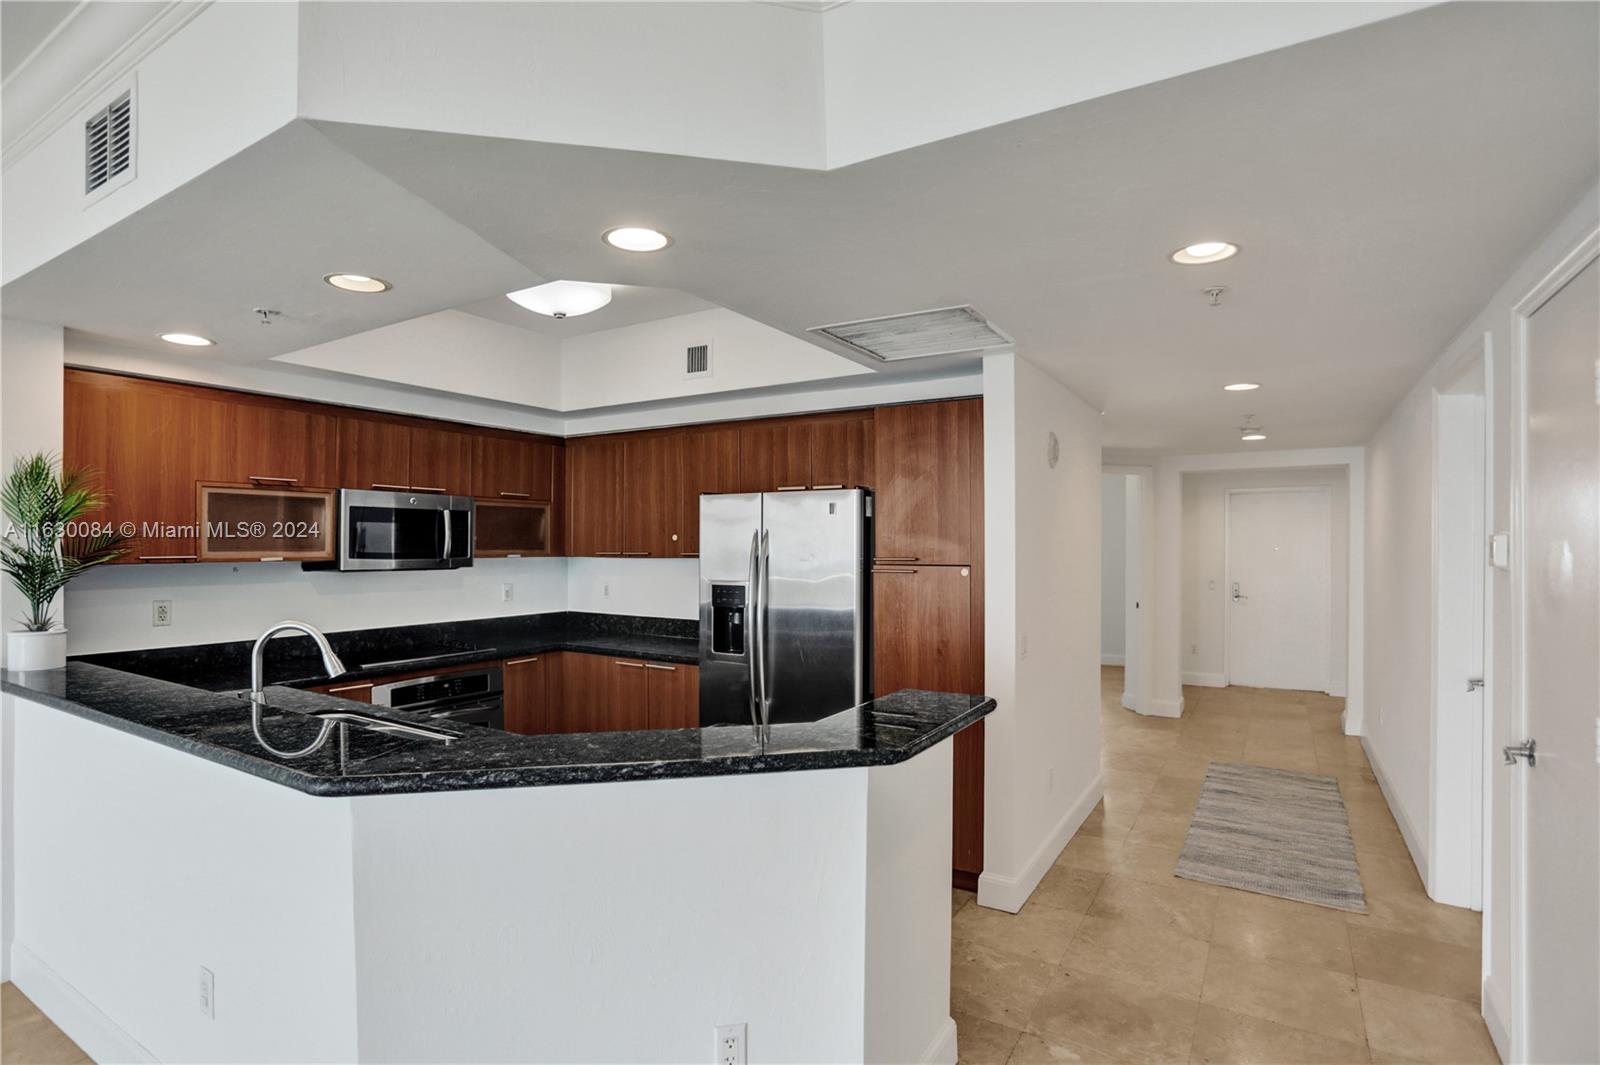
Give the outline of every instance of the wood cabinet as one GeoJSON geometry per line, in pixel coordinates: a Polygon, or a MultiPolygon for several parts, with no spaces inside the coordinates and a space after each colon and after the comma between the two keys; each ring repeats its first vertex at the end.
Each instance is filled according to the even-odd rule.
{"type": "Polygon", "coordinates": [[[703,494],[719,494],[739,491],[739,430],[731,426],[710,426],[690,429],[683,434],[682,477],[679,524],[682,534],[677,553],[681,556],[696,556],[699,551],[699,497],[703,494]]]}
{"type": "Polygon", "coordinates": [[[222,480],[271,488],[332,488],[338,486],[338,421],[332,414],[275,401],[240,401],[233,403],[231,468],[222,480]]]}
{"type": "Polygon", "coordinates": [[[413,426],[410,431],[410,458],[409,491],[456,495],[471,495],[473,491],[472,468],[474,437],[468,432],[431,426],[413,426]]]}
{"type": "Polygon", "coordinates": [[[683,435],[677,431],[625,437],[623,443],[623,556],[628,557],[677,557],[683,533],[681,495],[682,489],[683,435]]]}
{"type": "Polygon", "coordinates": [[[335,557],[335,492],[330,489],[319,490],[266,488],[253,485],[200,483],[198,487],[196,552],[200,561],[326,561],[335,557]]]}
{"type": "Polygon", "coordinates": [[[339,420],[339,487],[365,490],[406,491],[410,485],[410,427],[404,423],[377,418],[351,415],[339,420]]]}
{"type": "Polygon", "coordinates": [[[475,506],[474,555],[480,557],[548,556],[554,552],[554,527],[551,504],[497,499],[479,499],[475,506]]]}
{"type": "Polygon", "coordinates": [[[808,419],[788,419],[745,424],[739,430],[740,491],[750,492],[806,489],[811,483],[812,449],[812,427],[808,419]]]}
{"type": "Polygon", "coordinates": [[[614,437],[590,437],[571,440],[567,447],[567,552],[575,556],[621,556],[624,549],[623,487],[625,446],[622,439],[614,437]]]}
{"type": "Polygon", "coordinates": [[[971,567],[935,566],[918,567],[878,565],[873,570],[874,614],[874,691],[881,695],[907,688],[981,694],[981,640],[974,642],[971,621],[974,590],[971,567]]]}
{"type": "Polygon", "coordinates": [[[376,681],[366,681],[364,682],[324,685],[311,688],[312,691],[335,696],[353,701],[371,704],[372,694],[376,681]]]}
{"type": "Polygon", "coordinates": [[[874,415],[870,412],[853,412],[843,415],[818,417],[812,420],[811,439],[810,488],[843,488],[872,487],[875,482],[874,415]]]}
{"type": "Polygon", "coordinates": [[[554,472],[558,448],[547,441],[481,434],[475,438],[472,464],[473,486],[471,494],[480,499],[522,500],[547,503],[554,500],[554,472]]]}
{"type": "Polygon", "coordinates": [[[646,662],[645,666],[648,683],[647,727],[651,729],[697,728],[699,724],[699,696],[698,667],[693,665],[646,662]]]}
{"type": "Polygon", "coordinates": [[[952,564],[972,563],[981,557],[980,526],[982,515],[981,495],[974,496],[974,469],[981,476],[981,403],[975,399],[877,408],[875,419],[876,508],[875,513],[876,557],[883,561],[952,564]]]}
{"type": "Polygon", "coordinates": [[[565,727],[563,690],[565,654],[549,653],[507,660],[502,665],[504,725],[507,732],[530,735],[569,731],[565,727]]]}

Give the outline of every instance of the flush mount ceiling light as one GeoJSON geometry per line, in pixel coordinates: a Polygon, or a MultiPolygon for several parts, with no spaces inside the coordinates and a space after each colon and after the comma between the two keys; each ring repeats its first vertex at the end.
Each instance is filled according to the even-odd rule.
{"type": "Polygon", "coordinates": [[[528,310],[558,319],[587,314],[607,305],[613,299],[610,285],[560,280],[508,293],[507,298],[528,310]]]}
{"type": "Polygon", "coordinates": [[[1260,384],[1248,382],[1240,382],[1224,385],[1223,390],[1231,392],[1238,392],[1251,391],[1260,388],[1260,384]]]}
{"type": "Polygon", "coordinates": [[[1266,439],[1266,434],[1262,428],[1254,424],[1255,415],[1247,415],[1239,429],[1241,441],[1254,442],[1266,439]]]}
{"type": "Polygon", "coordinates": [[[194,347],[204,347],[213,346],[215,342],[208,338],[195,334],[175,332],[161,334],[160,339],[176,345],[194,347]]]}
{"type": "Polygon", "coordinates": [[[365,275],[349,273],[332,273],[324,276],[323,280],[330,285],[345,291],[368,294],[385,292],[392,288],[391,283],[381,278],[365,275]]]}
{"type": "Polygon", "coordinates": [[[661,250],[672,244],[672,238],[666,234],[651,228],[632,226],[618,226],[607,230],[601,235],[604,242],[617,249],[633,252],[652,252],[661,250]]]}
{"type": "Polygon", "coordinates": [[[1172,253],[1170,257],[1173,262],[1183,265],[1203,265],[1222,261],[1235,255],[1239,250],[1237,245],[1221,241],[1207,241],[1190,244],[1172,253]]]}

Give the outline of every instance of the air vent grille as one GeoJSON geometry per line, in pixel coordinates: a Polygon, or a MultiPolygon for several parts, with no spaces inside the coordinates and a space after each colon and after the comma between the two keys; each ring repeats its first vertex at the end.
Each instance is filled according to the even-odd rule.
{"type": "Polygon", "coordinates": [[[89,118],[85,125],[85,193],[92,193],[103,188],[117,178],[131,171],[134,157],[133,102],[131,90],[120,95],[106,107],[89,118]]]}
{"type": "Polygon", "coordinates": [[[698,344],[686,347],[685,374],[690,376],[710,374],[710,344],[698,344]]]}
{"type": "Polygon", "coordinates": [[[979,312],[969,304],[817,327],[809,331],[829,338],[854,350],[882,361],[893,361],[942,355],[971,354],[1012,346],[1013,339],[995,327],[979,312]]]}

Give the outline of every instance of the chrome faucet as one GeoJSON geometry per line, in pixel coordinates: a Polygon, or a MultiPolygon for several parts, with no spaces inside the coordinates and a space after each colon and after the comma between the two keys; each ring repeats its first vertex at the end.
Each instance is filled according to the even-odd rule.
{"type": "Polygon", "coordinates": [[[317,629],[305,623],[286,619],[268,628],[255,643],[252,653],[251,670],[251,701],[258,705],[265,704],[264,681],[264,661],[265,647],[269,640],[283,632],[296,631],[312,638],[321,653],[324,666],[330,679],[346,672],[346,668],[324,635],[317,629]]]}

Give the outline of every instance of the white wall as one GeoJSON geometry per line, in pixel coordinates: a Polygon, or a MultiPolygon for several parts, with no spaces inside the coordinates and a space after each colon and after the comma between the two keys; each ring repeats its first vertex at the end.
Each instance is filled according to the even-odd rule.
{"type": "Polygon", "coordinates": [[[1101,512],[1101,660],[1103,664],[1120,665],[1124,663],[1126,611],[1125,596],[1126,587],[1127,475],[1105,473],[1102,477],[1101,512]]]}
{"type": "Polygon", "coordinates": [[[1183,476],[1183,546],[1182,625],[1183,683],[1219,687],[1226,676],[1226,614],[1230,589],[1225,585],[1227,494],[1229,490],[1322,485],[1330,489],[1330,582],[1329,654],[1330,694],[1344,695],[1347,667],[1348,617],[1348,477],[1344,468],[1324,468],[1191,473],[1183,476]]]}
{"type": "Polygon", "coordinates": [[[297,49],[301,4],[222,3],[207,6],[145,57],[133,50],[107,63],[102,74],[126,70],[128,62],[137,62],[137,177],[92,203],[83,194],[83,120],[126,88],[128,76],[114,77],[70,114],[60,115],[61,125],[22,156],[5,159],[5,187],[0,208],[5,238],[0,255],[0,274],[7,283],[147,205],[296,118],[297,49]]]}
{"type": "Polygon", "coordinates": [[[460,311],[446,310],[371,330],[276,357],[277,361],[378,380],[386,384],[408,385],[551,410],[561,410],[562,369],[560,340],[460,311]]]}
{"type": "Polygon", "coordinates": [[[866,367],[726,309],[716,308],[613,329],[581,334],[561,342],[562,409],[572,411],[634,403],[667,400],[733,390],[778,386],[873,374],[866,367]],[[711,344],[712,376],[694,379],[684,375],[685,348],[702,342],[711,344]]]}
{"type": "Polygon", "coordinates": [[[1074,832],[1101,797],[1099,692],[1101,427],[1099,412],[1036,366],[1013,354],[984,358],[984,416],[986,592],[985,686],[1000,704],[986,724],[985,869],[979,883],[979,903],[1016,913],[1074,832]],[[1050,432],[1059,439],[1060,464],[1052,470],[1045,459],[1050,432]]]}
{"type": "Polygon", "coordinates": [[[651,559],[573,558],[567,561],[566,608],[575,611],[697,620],[699,604],[699,559],[651,559]]]}
{"type": "MultiPolygon", "coordinates": [[[[1511,529],[1516,385],[1510,360],[1515,342],[1514,304],[1600,223],[1600,189],[1591,189],[1555,223],[1550,234],[1522,261],[1508,270],[1506,283],[1440,355],[1367,443],[1369,472],[1366,553],[1369,560],[1367,641],[1368,671],[1367,750],[1384,788],[1420,867],[1426,868],[1428,740],[1432,635],[1430,628],[1434,393],[1448,387],[1464,364],[1488,350],[1487,399],[1490,424],[1490,530],[1511,529]]],[[[1491,769],[1485,775],[1490,792],[1486,839],[1484,1015],[1503,1057],[1512,1055],[1508,1035],[1512,1003],[1513,929],[1509,907],[1512,871],[1509,779],[1491,769]]],[[[1516,677],[1514,666],[1516,615],[1509,573],[1496,570],[1488,581],[1492,635],[1486,668],[1491,722],[1490,752],[1525,738],[1515,733],[1516,677]]]]}

